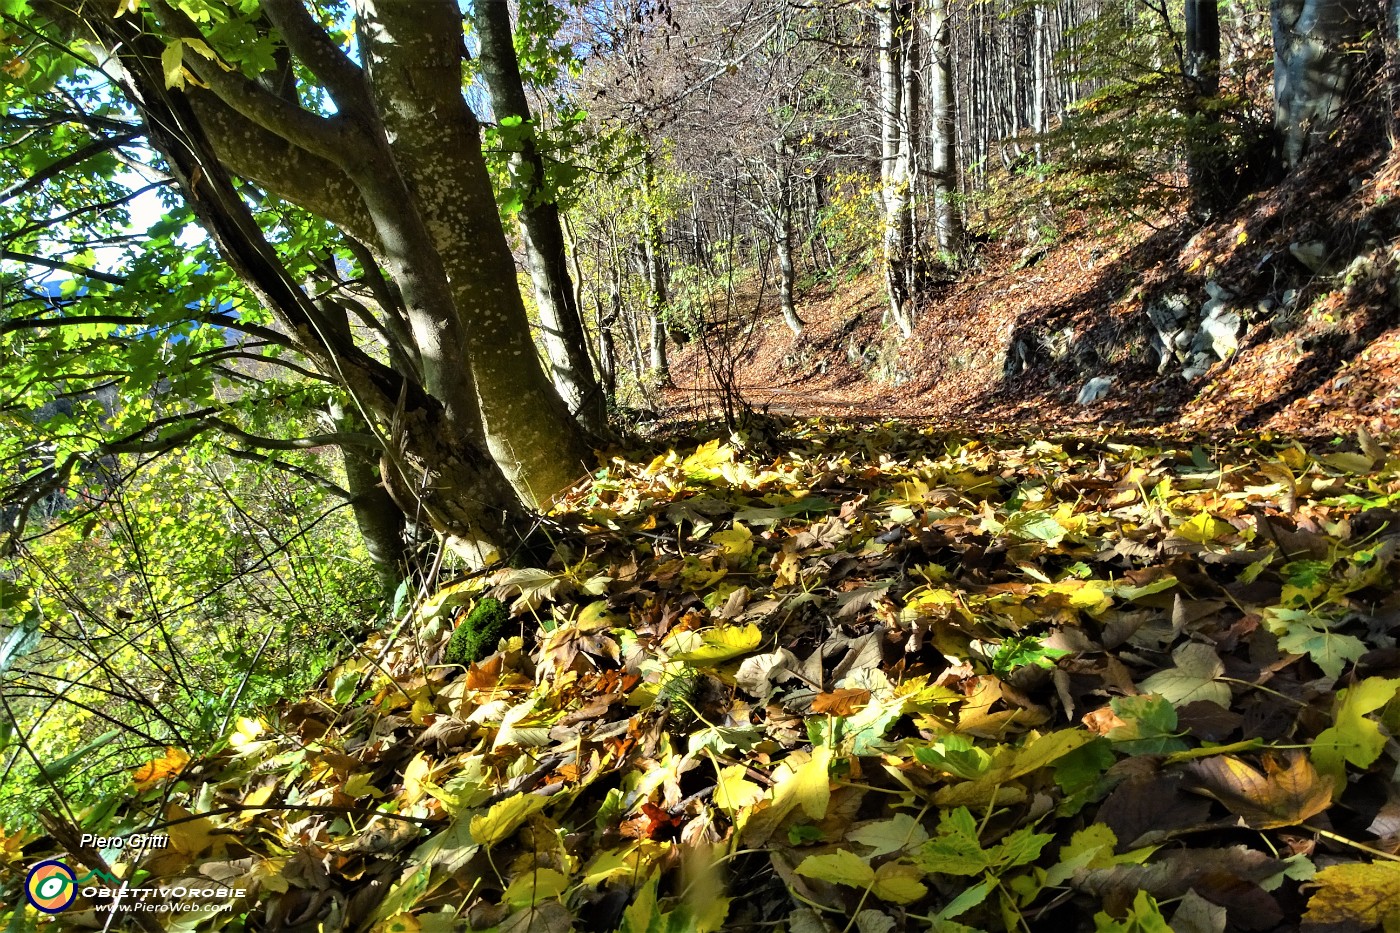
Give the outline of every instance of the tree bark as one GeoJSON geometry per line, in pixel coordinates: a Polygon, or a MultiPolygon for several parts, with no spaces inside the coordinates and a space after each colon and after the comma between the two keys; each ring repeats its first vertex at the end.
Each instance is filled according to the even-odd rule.
{"type": "Polygon", "coordinates": [[[1344,47],[1360,38],[1370,24],[1363,0],[1273,0],[1271,7],[1275,61],[1274,71],[1276,158],[1284,169],[1294,168],[1313,145],[1322,139],[1338,115],[1350,82],[1352,67],[1344,47]]]}
{"type": "Polygon", "coordinates": [[[407,4],[388,0],[356,0],[355,7],[365,65],[383,132],[377,140],[390,162],[356,178],[379,227],[395,223],[394,211],[429,231],[432,256],[416,250],[402,272],[410,280],[423,264],[422,284],[445,284],[451,299],[448,318],[432,321],[443,329],[418,335],[420,341],[443,343],[465,334],[467,369],[457,346],[437,361],[424,351],[425,369],[438,365],[438,380],[428,374],[428,388],[436,397],[452,396],[442,366],[451,367],[457,384],[473,380],[484,434],[493,456],[520,495],[530,504],[544,504],[583,475],[591,454],[586,439],[539,364],[515,278],[515,267],[499,218],[481,150],[477,120],[461,95],[461,64],[465,56],[457,7],[448,0],[407,4]],[[391,170],[401,171],[409,197],[393,189],[391,170]]]}
{"type": "Polygon", "coordinates": [[[90,22],[98,35],[117,51],[125,95],[145,121],[150,144],[161,152],[194,212],[236,274],[295,340],[298,349],[318,370],[334,379],[382,423],[391,425],[393,443],[386,444],[384,476],[390,487],[405,491],[395,499],[405,511],[414,510],[440,528],[479,540],[484,557],[508,539],[510,530],[523,527],[524,510],[496,464],[486,454],[476,435],[445,415],[445,406],[406,378],[356,348],[291,280],[233,185],[193,109],[183,95],[166,89],[158,66],[161,44],[126,22],[99,17],[90,22]],[[402,438],[403,451],[394,446],[402,438]]]}
{"type": "Polygon", "coordinates": [[[954,91],[951,31],[948,12],[948,0],[931,0],[929,12],[929,31],[931,70],[929,86],[929,101],[932,152],[931,171],[933,186],[935,235],[939,250],[946,254],[955,255],[962,247],[962,214],[958,197],[959,189],[957,155],[957,118],[954,91]]]}
{"type": "Polygon", "coordinates": [[[650,352],[650,365],[652,377],[661,385],[671,385],[671,380],[667,350],[667,292],[665,272],[660,250],[661,230],[656,214],[655,195],[655,167],[649,154],[643,163],[643,236],[642,251],[647,281],[647,308],[651,331],[650,352]]]}
{"type": "Polygon", "coordinates": [[[1190,110],[1195,120],[1187,144],[1187,170],[1194,210],[1199,216],[1209,217],[1225,206],[1228,191],[1230,168],[1225,156],[1223,130],[1215,108],[1210,104],[1219,94],[1219,67],[1221,48],[1218,0],[1185,0],[1185,41],[1184,74],[1191,97],[1190,110]]]}
{"type": "Polygon", "coordinates": [[[911,306],[912,247],[912,200],[909,138],[906,120],[910,95],[906,91],[903,47],[911,24],[909,0],[889,0],[888,4],[876,8],[878,25],[880,82],[882,243],[890,317],[905,339],[913,335],[911,306]]]}
{"type": "Polygon", "coordinates": [[[542,339],[559,395],[587,429],[600,437],[607,433],[606,400],[595,377],[587,351],[587,338],[568,268],[567,250],[558,206],[545,185],[545,166],[537,145],[531,113],[515,51],[508,7],[505,0],[477,0],[474,6],[474,23],[480,43],[479,61],[498,123],[510,118],[520,122],[506,133],[514,144],[510,158],[512,181],[522,195],[519,223],[541,322],[542,339]]]}

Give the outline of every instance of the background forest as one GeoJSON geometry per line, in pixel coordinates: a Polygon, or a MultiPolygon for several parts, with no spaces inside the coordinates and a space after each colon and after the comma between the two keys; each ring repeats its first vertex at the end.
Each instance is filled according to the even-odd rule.
{"type": "Polygon", "coordinates": [[[1394,929],[1400,922],[1396,537],[1397,315],[1396,5],[1365,0],[330,0],[0,0],[0,870],[7,930],[66,923],[93,929],[633,930],[1394,929]],[[234,881],[254,892],[217,913],[120,915],[87,896],[53,917],[22,903],[31,864],[53,855],[112,879],[234,881]],[[146,858],[79,839],[168,830],[175,849],[146,858]]]}

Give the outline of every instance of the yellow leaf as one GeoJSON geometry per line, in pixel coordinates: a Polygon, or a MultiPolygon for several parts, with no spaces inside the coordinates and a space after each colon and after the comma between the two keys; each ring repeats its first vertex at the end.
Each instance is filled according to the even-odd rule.
{"type": "Polygon", "coordinates": [[[1193,762],[1187,767],[1199,790],[1217,800],[1253,829],[1268,829],[1295,825],[1331,807],[1333,782],[1330,777],[1321,777],[1308,759],[1300,753],[1285,758],[1266,756],[1263,760],[1265,771],[1261,772],[1240,759],[1229,756],[1217,756],[1193,762]]]}
{"type": "Polygon", "coordinates": [[[356,799],[366,796],[370,796],[376,798],[383,797],[384,793],[371,784],[372,772],[360,772],[350,776],[341,789],[346,796],[356,799]]]}
{"type": "Polygon", "coordinates": [[[524,872],[513,880],[504,893],[502,899],[515,908],[532,907],[545,900],[557,899],[569,888],[570,879],[557,870],[545,867],[524,872]]]}
{"type": "Polygon", "coordinates": [[[190,756],[182,750],[172,747],[167,747],[166,752],[162,757],[154,759],[137,769],[133,775],[133,779],[139,791],[146,791],[167,778],[178,775],[189,762],[190,756]]]}
{"type": "Polygon", "coordinates": [[[167,45],[161,57],[165,86],[168,89],[184,86],[184,71],[182,63],[182,56],[183,40],[175,39],[167,45]]]}
{"type": "Polygon", "coordinates": [[[1248,241],[1248,233],[1245,231],[1241,231],[1237,237],[1235,243],[1238,246],[1246,244],[1248,241]]]}
{"type": "Polygon", "coordinates": [[[417,802],[424,794],[426,790],[424,783],[428,778],[432,769],[430,763],[424,753],[420,752],[413,758],[405,769],[403,775],[403,785],[402,800],[405,805],[410,805],[417,802]]]}
{"type": "Polygon", "coordinates": [[[753,553],[753,534],[744,526],[736,522],[731,530],[716,532],[711,536],[711,540],[720,547],[729,566],[736,566],[753,553]]]}
{"type": "Polygon", "coordinates": [[[742,765],[732,765],[721,770],[716,786],[713,799],[718,807],[731,817],[740,809],[753,803],[763,795],[763,790],[759,785],[746,779],[748,769],[742,765]]]}
{"type": "Polygon", "coordinates": [[[1304,919],[1305,924],[1330,925],[1336,924],[1352,929],[1368,929],[1384,925],[1386,932],[1400,927],[1400,863],[1378,861],[1371,863],[1354,863],[1330,866],[1318,872],[1312,882],[1319,888],[1311,897],[1304,919]]]}
{"type": "Polygon", "coordinates": [[[1215,518],[1206,512],[1202,512],[1173,529],[1173,533],[1179,537],[1201,544],[1209,543],[1236,532],[1236,528],[1228,523],[1215,518]]]}
{"type": "Polygon", "coordinates": [[[682,472],[688,477],[694,479],[709,479],[722,474],[723,466],[734,463],[734,449],[726,445],[721,445],[718,440],[713,440],[699,446],[695,452],[683,460],[680,466],[682,472]]]}
{"type": "Polygon", "coordinates": [[[825,817],[830,797],[830,786],[829,769],[832,758],[832,750],[828,748],[815,748],[810,759],[796,768],[787,778],[774,788],[775,806],[780,801],[789,801],[799,806],[811,820],[819,820],[825,817]]]}
{"type": "Polygon", "coordinates": [[[473,817],[470,822],[471,837],[481,845],[491,846],[509,837],[529,816],[542,810],[550,803],[549,798],[537,795],[517,794],[494,805],[485,814],[473,817]]]}
{"type": "Polygon", "coordinates": [[[684,661],[700,666],[712,665],[756,650],[763,642],[763,634],[757,625],[750,624],[743,626],[720,626],[680,635],[698,636],[692,639],[678,639],[678,646],[683,648],[671,654],[673,660],[684,661]]]}
{"type": "Polygon", "coordinates": [[[919,881],[923,874],[922,870],[913,865],[890,862],[880,866],[876,872],[872,892],[883,900],[898,904],[908,904],[918,900],[927,894],[927,887],[919,881]]]}
{"type": "Polygon", "coordinates": [[[867,862],[851,851],[842,849],[829,854],[809,856],[796,868],[796,873],[805,877],[858,888],[868,888],[876,882],[876,873],[867,862]]]}

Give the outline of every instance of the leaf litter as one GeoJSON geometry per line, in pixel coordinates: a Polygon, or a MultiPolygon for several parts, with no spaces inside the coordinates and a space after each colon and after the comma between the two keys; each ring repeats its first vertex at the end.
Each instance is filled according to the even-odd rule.
{"type": "MultiPolygon", "coordinates": [[[[1316,451],[1281,437],[958,435],[891,424],[866,429],[818,422],[797,426],[779,444],[715,440],[648,459],[615,458],[557,508],[547,561],[455,580],[328,675],[323,691],[242,721],[206,756],[171,748],[132,775],[131,798],[78,815],[79,832],[169,832],[166,850],[81,849],[70,828],[49,820],[50,836],[7,832],[1,849],[8,891],[40,857],[61,857],[136,882],[244,888],[218,912],[146,914],[145,929],[444,931],[872,930],[1400,930],[1399,647],[1400,460],[1370,437],[1316,451]],[[441,662],[453,625],[487,596],[508,602],[513,620],[494,654],[465,668],[441,662]]],[[[101,928],[100,904],[81,897],[61,923],[101,928]]]]}

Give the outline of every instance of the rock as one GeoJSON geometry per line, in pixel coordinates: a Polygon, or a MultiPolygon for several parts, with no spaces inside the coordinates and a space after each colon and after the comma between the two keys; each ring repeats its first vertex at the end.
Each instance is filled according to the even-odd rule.
{"type": "Polygon", "coordinates": [[[1173,294],[1162,298],[1147,307],[1147,313],[1152,323],[1160,329],[1172,329],[1191,316],[1191,301],[1185,294],[1173,294]]]}
{"type": "Polygon", "coordinates": [[[1162,298],[1146,307],[1146,312],[1158,342],[1156,347],[1161,357],[1158,372],[1163,374],[1177,355],[1175,351],[1189,346],[1193,336],[1190,325],[1194,316],[1189,297],[1183,294],[1173,294],[1162,298]]]}
{"type": "Polygon", "coordinates": [[[1290,244],[1289,249],[1290,253],[1294,258],[1311,271],[1316,273],[1321,272],[1326,268],[1327,248],[1325,242],[1315,240],[1304,242],[1295,242],[1290,244]]]}
{"type": "Polygon", "coordinates": [[[1346,287],[1351,288],[1359,287],[1377,279],[1381,276],[1381,267],[1376,254],[1372,253],[1363,253],[1356,256],[1347,267],[1343,275],[1343,280],[1346,287]]]}
{"type": "Polygon", "coordinates": [[[1213,310],[1202,322],[1201,334],[1212,352],[1221,360],[1227,359],[1238,350],[1238,336],[1242,323],[1239,313],[1222,306],[1213,310]]]}
{"type": "Polygon", "coordinates": [[[1205,290],[1212,301],[1229,302],[1235,297],[1233,293],[1221,286],[1216,281],[1208,281],[1205,286],[1205,290]]]}
{"type": "Polygon", "coordinates": [[[1216,361],[1209,352],[1196,352],[1191,355],[1182,373],[1183,378],[1189,382],[1194,381],[1204,375],[1216,361]]]}
{"type": "Polygon", "coordinates": [[[1076,399],[1078,405],[1090,405],[1106,396],[1114,380],[1115,377],[1099,376],[1091,379],[1080,389],[1076,399]]]}
{"type": "Polygon", "coordinates": [[[1281,301],[1283,308],[1291,310],[1296,305],[1299,294],[1299,289],[1288,289],[1283,294],[1281,301]]]}

